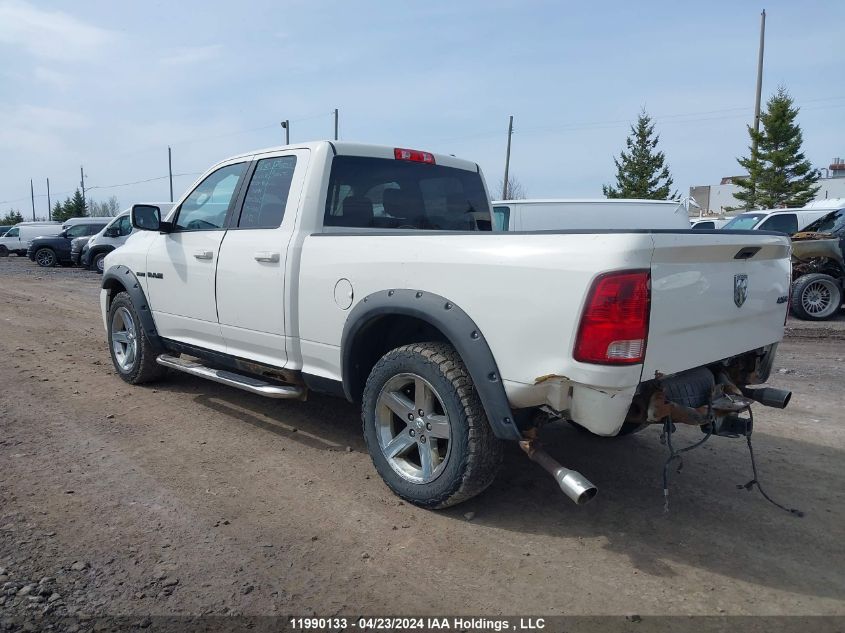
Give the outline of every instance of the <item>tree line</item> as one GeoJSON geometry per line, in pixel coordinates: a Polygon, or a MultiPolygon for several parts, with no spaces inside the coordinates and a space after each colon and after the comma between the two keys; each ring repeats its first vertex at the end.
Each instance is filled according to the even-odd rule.
{"type": "MultiPolygon", "coordinates": [[[[64,222],[71,218],[92,216],[97,217],[114,217],[120,212],[120,205],[116,196],[112,196],[103,202],[85,198],[80,190],[76,189],[73,195],[66,198],[63,202],[58,199],[51,209],[50,220],[64,222]]],[[[25,221],[23,214],[18,210],[12,209],[0,218],[0,226],[13,225],[25,221]]]]}

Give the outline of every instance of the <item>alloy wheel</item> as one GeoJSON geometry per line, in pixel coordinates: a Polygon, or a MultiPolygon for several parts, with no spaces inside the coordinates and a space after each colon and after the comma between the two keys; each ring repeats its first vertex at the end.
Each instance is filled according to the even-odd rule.
{"type": "Polygon", "coordinates": [[[380,449],[393,470],[407,481],[419,484],[426,484],[436,479],[444,470],[448,461],[451,445],[451,425],[442,400],[433,386],[422,377],[411,373],[403,373],[393,377],[386,382],[379,395],[376,408],[376,431],[380,449]]]}

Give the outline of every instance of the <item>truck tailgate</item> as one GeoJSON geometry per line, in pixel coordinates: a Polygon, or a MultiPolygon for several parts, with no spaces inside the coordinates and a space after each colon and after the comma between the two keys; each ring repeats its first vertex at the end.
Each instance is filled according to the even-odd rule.
{"type": "Polygon", "coordinates": [[[788,237],[754,232],[736,233],[718,232],[700,234],[657,232],[653,234],[654,250],[651,267],[651,306],[649,332],[642,380],[649,380],[659,374],[668,375],[716,361],[776,342],[782,339],[789,290],[790,268],[790,247],[788,237]]]}

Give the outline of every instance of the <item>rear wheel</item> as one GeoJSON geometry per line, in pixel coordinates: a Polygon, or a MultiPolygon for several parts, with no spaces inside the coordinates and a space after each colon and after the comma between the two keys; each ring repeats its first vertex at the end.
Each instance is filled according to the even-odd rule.
{"type": "Polygon", "coordinates": [[[54,267],[57,263],[57,258],[55,252],[50,248],[44,247],[37,250],[35,254],[35,262],[41,267],[54,267]]]}
{"type": "Polygon", "coordinates": [[[387,485],[399,496],[416,505],[427,508],[444,508],[464,501],[480,493],[491,484],[501,463],[503,450],[502,442],[494,436],[474,386],[460,357],[451,345],[440,343],[418,343],[394,349],[381,358],[370,373],[363,395],[362,412],[364,436],[375,467],[387,485]]]}
{"type": "Polygon", "coordinates": [[[141,321],[128,293],[122,291],[113,299],[109,308],[108,322],[108,338],[110,345],[111,357],[115,368],[122,379],[131,384],[140,384],[161,378],[167,370],[156,362],[156,355],[141,325],[141,321]]]}
{"type": "Polygon", "coordinates": [[[792,290],[792,312],[796,317],[806,320],[823,320],[828,319],[837,314],[842,304],[842,292],[837,280],[826,274],[815,273],[802,276],[795,283],[792,290]]]}

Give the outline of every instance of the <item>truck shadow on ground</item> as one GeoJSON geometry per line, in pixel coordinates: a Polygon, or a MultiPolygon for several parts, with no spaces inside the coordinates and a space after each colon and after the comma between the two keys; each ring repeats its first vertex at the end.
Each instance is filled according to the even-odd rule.
{"type": "MultiPolygon", "coordinates": [[[[586,506],[576,506],[563,495],[552,478],[525,457],[516,444],[507,444],[503,467],[492,487],[478,497],[440,514],[465,523],[464,513],[474,511],[473,525],[514,531],[516,540],[532,534],[568,539],[603,540],[605,549],[626,556],[638,572],[667,579],[676,575],[673,565],[690,566],[763,586],[838,600],[845,594],[845,574],[840,563],[845,556],[841,533],[845,476],[843,450],[767,433],[764,420],[753,437],[760,478],[768,493],[785,505],[806,511],[805,518],[794,517],[766,502],[757,490],[748,491],[736,488],[753,478],[745,440],[713,437],[698,450],[685,454],[683,472],[670,471],[670,512],[664,512],[661,476],[668,449],[659,443],[659,429],[655,426],[635,435],[621,438],[598,438],[559,422],[543,429],[543,445],[562,463],[585,474],[600,490],[596,499],[586,506]]],[[[232,419],[320,450],[365,452],[358,407],[339,399],[315,395],[307,402],[270,400],[226,388],[209,397],[206,382],[182,376],[171,380],[164,389],[195,394],[194,402],[232,419]]],[[[678,448],[702,438],[697,428],[680,428],[674,439],[678,448]]]]}

